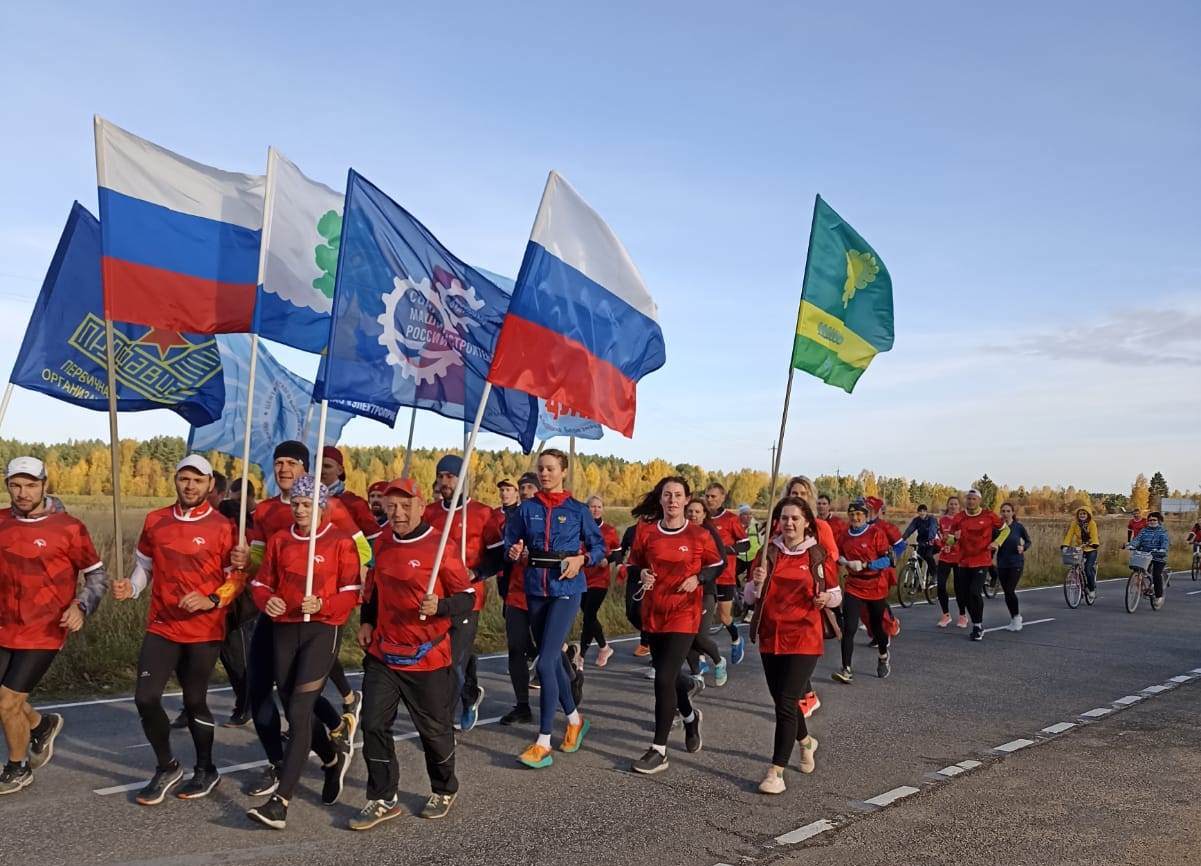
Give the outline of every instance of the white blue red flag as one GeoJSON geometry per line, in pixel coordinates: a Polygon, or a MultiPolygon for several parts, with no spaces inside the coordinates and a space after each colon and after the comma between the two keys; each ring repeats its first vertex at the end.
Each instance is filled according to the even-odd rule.
{"type": "Polygon", "coordinates": [[[187,159],[97,117],[95,123],[105,309],[108,318],[178,331],[211,334],[250,331],[253,316],[258,272],[265,177],[228,172],[187,159]]]}
{"type": "Polygon", "coordinates": [[[561,176],[551,171],[493,357],[488,379],[496,385],[520,390],[568,408],[574,414],[597,421],[628,436],[632,436],[636,411],[636,382],[665,363],[665,348],[655,305],[630,257],[616,235],[561,176]]]}

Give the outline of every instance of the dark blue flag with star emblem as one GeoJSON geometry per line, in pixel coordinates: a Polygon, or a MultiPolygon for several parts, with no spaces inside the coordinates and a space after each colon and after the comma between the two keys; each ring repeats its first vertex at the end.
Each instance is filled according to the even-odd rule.
{"type": "MultiPolygon", "coordinates": [[[[36,303],[10,379],[13,384],[92,410],[108,411],[106,348],[102,290],[100,222],[77,201],[73,206],[36,303]]],[[[118,411],[173,410],[194,426],[206,425],[221,417],[225,394],[220,352],[212,336],[171,332],[142,325],[114,322],[118,411]]]]}

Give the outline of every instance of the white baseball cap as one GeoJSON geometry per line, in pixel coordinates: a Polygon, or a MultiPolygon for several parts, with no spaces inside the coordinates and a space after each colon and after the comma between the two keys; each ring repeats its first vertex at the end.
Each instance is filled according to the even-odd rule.
{"type": "Polygon", "coordinates": [[[186,467],[194,470],[205,476],[213,476],[213,469],[210,463],[206,458],[199,454],[191,454],[184,457],[177,465],[175,471],[177,473],[186,467]]]}
{"type": "Polygon", "coordinates": [[[43,461],[31,456],[23,456],[15,458],[9,462],[6,474],[6,480],[18,475],[27,475],[39,480],[46,480],[46,471],[43,461]]]}

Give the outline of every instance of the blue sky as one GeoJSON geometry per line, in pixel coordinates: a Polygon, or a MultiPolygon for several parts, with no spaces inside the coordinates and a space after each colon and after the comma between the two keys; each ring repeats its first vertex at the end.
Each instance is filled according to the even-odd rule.
{"type": "MultiPolygon", "coordinates": [[[[548,169],[560,170],[621,236],[660,307],[669,364],[642,382],[636,438],[584,444],[581,449],[729,468],[766,465],[779,420],[813,196],[819,192],[874,245],[894,276],[897,340],[893,352],[879,356],[851,396],[798,374],[783,463],[789,471],[878,471],[966,484],[986,471],[1001,482],[1124,489],[1138,472],[1162,470],[1173,487],[1201,487],[1201,266],[1199,262],[1201,153],[1201,6],[1167,1],[1140,7],[1125,3],[796,3],[416,4],[290,4],[285,15],[248,3],[9,4],[0,14],[0,29],[11,36],[0,63],[9,85],[0,115],[7,132],[0,143],[0,367],[10,368],[24,322],[73,198],[96,209],[92,113],[195,159],[230,170],[262,173],[269,143],[314,177],[340,188],[351,165],[413,211],[460,257],[509,275],[517,270],[548,169]]],[[[105,417],[18,391],[0,435],[40,440],[107,435],[105,417]]],[[[158,412],[121,417],[123,436],[186,432],[176,415],[158,412]]],[[[424,414],[418,422],[418,444],[451,445],[459,427],[424,414]]],[[[345,442],[402,443],[403,433],[355,420],[345,442]]],[[[285,352],[294,370],[311,375],[311,359],[285,352]]]]}

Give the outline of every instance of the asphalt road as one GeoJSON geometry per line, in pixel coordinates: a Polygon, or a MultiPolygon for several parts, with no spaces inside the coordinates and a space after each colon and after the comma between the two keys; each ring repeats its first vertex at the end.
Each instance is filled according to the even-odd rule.
{"type": "MultiPolygon", "coordinates": [[[[881,843],[866,856],[830,862],[918,862],[912,835],[890,830],[889,815],[936,797],[946,798],[943,811],[958,808],[960,794],[993,773],[1037,771],[1012,784],[1036,794],[1057,783],[1062,750],[1169,700],[1191,706],[1166,727],[1195,722],[1201,657],[1196,627],[1201,616],[1201,586],[1178,574],[1163,611],[1124,612],[1122,582],[1103,582],[1096,607],[1068,610],[1057,587],[1022,592],[1024,632],[990,631],[981,643],[971,643],[963,630],[935,628],[936,611],[923,604],[899,613],[904,628],[893,649],[893,675],[885,681],[874,677],[874,651],[861,644],[856,652],[856,683],[843,687],[828,679],[838,660],[832,644],[814,676],[824,705],[810,723],[820,744],[814,776],[789,772],[787,794],[767,798],[755,790],[770,755],[773,716],[761,669],[753,649],[724,688],[708,687],[698,700],[705,714],[703,752],[686,755],[677,731],[668,772],[645,779],[627,769],[650,742],[652,687],[626,639],[606,670],[588,669],[583,710],[594,726],[583,749],[543,771],[526,770],[514,761],[535,729],[501,728],[494,721],[512,703],[502,658],[481,661],[481,679],[488,693],[479,728],[461,737],[457,755],[461,792],[450,817],[437,823],[404,816],[367,833],[350,833],[343,825],[364,802],[365,769],[358,753],[340,805],[320,806],[318,765],[312,761],[283,833],[252,825],[243,813],[253,802],[241,789],[262,757],[252,730],[218,729],[217,761],[227,775],[207,800],[138,807],[131,798],[153,769],[131,701],[73,702],[60,708],[67,721],[53,760],[26,791],[0,801],[0,864],[237,864],[250,863],[509,864],[694,864],[780,862],[841,840],[881,843]],[[910,787],[919,791],[882,809],[866,801],[910,787]],[[937,771],[974,760],[983,765],[949,779],[937,771]],[[1042,730],[1059,723],[1075,725],[1058,736],[1042,730]],[[799,838],[827,826],[834,828],[805,840],[799,838]]],[[[404,718],[398,725],[402,803],[416,813],[428,792],[420,750],[404,718]]],[[[1101,794],[1120,801],[1124,776],[1084,769],[1074,777],[1083,821],[1101,794]]],[[[1178,794],[1181,779],[1197,773],[1165,767],[1129,785],[1131,798],[1162,800],[1178,794]]],[[[1002,598],[987,601],[985,626],[998,627],[1009,621],[1002,598]]],[[[215,691],[210,704],[220,719],[229,711],[229,692],[215,691]]],[[[186,765],[192,757],[187,732],[176,732],[177,753],[186,765]]],[[[1060,861],[1006,857],[1009,863],[1060,861]]],[[[1177,821],[1177,814],[1164,811],[1156,820],[1177,821]]]]}

